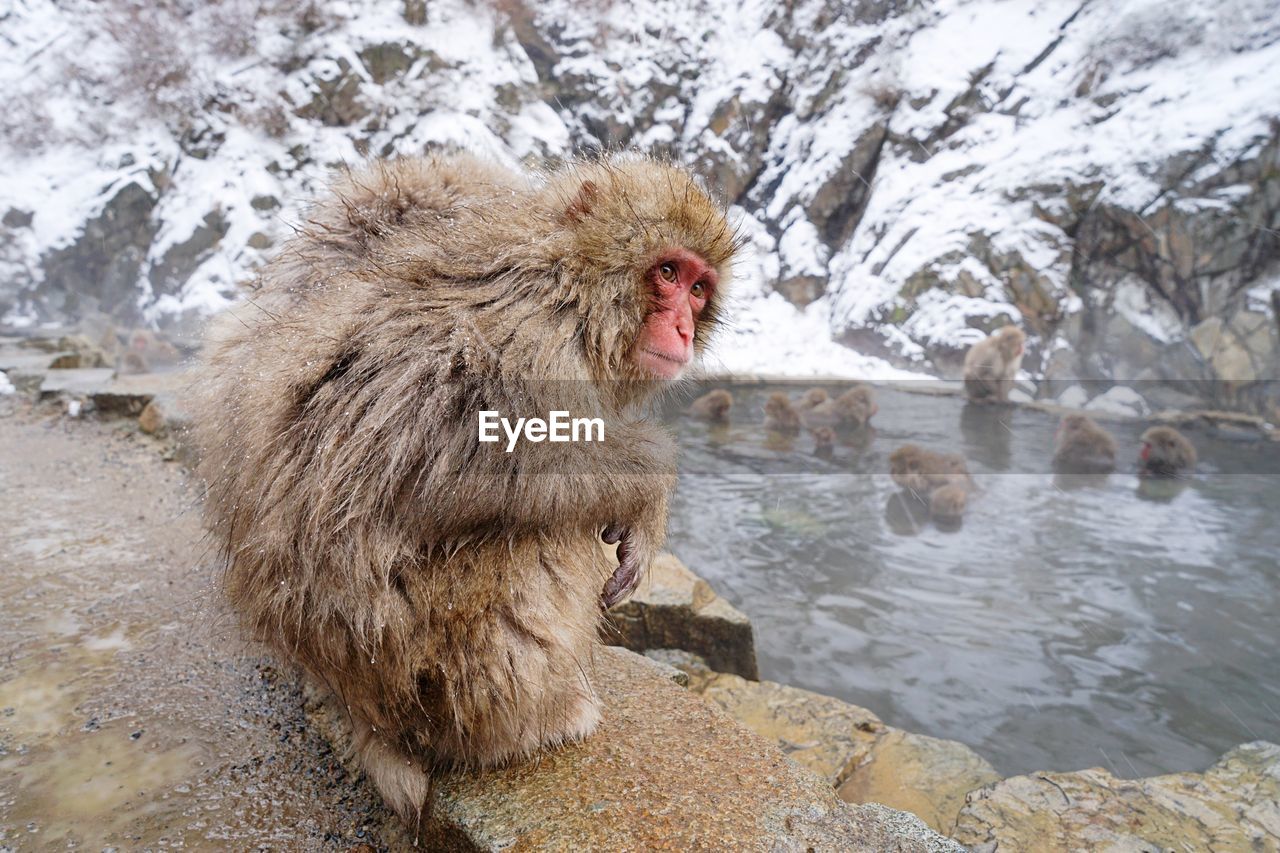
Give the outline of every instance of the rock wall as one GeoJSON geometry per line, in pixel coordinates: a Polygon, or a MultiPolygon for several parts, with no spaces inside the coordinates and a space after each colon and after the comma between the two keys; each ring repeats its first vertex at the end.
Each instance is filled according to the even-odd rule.
{"type": "Polygon", "coordinates": [[[640,586],[632,596],[609,612],[607,625],[602,631],[602,641],[640,652],[674,649],[697,655],[713,670],[752,679],[759,678],[752,625],[747,617],[714,592],[710,585],[692,572],[670,553],[657,556],[640,586]]]}
{"type": "Polygon", "coordinates": [[[166,6],[139,14],[122,2],[32,0],[0,24],[20,61],[0,71],[16,105],[0,125],[0,311],[10,322],[63,321],[96,311],[184,330],[228,301],[282,238],[333,167],[438,145],[468,146],[510,161],[546,162],[576,152],[627,146],[668,154],[692,165],[731,202],[754,251],[742,264],[739,317],[722,362],[748,368],[780,351],[822,354],[784,361],[806,371],[841,361],[816,345],[815,333],[924,371],[951,373],[965,347],[997,325],[1017,321],[1034,333],[1027,369],[1052,379],[1178,380],[1196,396],[1269,414],[1280,376],[1280,97],[1270,75],[1280,60],[1280,9],[1267,0],[1195,1],[1171,9],[1153,0],[1092,4],[1066,0],[927,0],[923,2],[702,2],[429,4],[363,0],[345,7],[269,7],[237,1],[178,15],[166,6]]]}

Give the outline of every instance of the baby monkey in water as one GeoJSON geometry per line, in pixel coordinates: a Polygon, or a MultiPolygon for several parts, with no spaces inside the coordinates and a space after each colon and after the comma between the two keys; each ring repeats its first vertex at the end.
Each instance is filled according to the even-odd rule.
{"type": "Polygon", "coordinates": [[[350,714],[358,759],[387,802],[410,823],[422,814],[434,766],[494,766],[591,733],[601,714],[590,676],[602,611],[631,593],[662,543],[676,471],[672,437],[636,410],[701,352],[717,323],[738,242],[719,207],[689,174],[673,166],[629,155],[573,165],[540,180],[469,156],[446,155],[381,163],[341,181],[263,273],[251,301],[218,327],[207,346],[197,417],[208,520],[226,556],[225,593],[249,630],[333,691],[350,714]],[[513,451],[477,439],[480,410],[521,417],[559,410],[606,418],[604,441],[522,443],[513,451]],[[604,556],[601,540],[618,545],[616,566],[604,556]]]}

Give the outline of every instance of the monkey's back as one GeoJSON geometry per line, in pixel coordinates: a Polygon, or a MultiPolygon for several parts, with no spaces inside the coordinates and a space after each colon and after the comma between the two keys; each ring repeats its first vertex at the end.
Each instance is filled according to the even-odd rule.
{"type": "Polygon", "coordinates": [[[1111,472],[1115,467],[1117,446],[1113,437],[1103,429],[1087,425],[1064,437],[1055,451],[1053,461],[1055,470],[1064,473],[1076,473],[1089,474],[1111,472]]]}

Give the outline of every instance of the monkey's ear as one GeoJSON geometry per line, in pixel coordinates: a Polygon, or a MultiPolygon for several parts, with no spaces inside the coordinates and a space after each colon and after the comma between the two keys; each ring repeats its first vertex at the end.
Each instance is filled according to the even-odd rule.
{"type": "Polygon", "coordinates": [[[564,211],[563,218],[568,224],[578,224],[587,218],[591,213],[599,200],[601,193],[597,185],[592,180],[586,180],[581,185],[576,195],[564,211]]]}

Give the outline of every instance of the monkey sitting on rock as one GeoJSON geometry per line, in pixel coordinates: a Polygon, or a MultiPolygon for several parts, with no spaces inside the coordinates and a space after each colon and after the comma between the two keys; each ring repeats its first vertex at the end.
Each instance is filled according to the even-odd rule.
{"type": "Polygon", "coordinates": [[[1026,336],[1021,330],[1013,326],[1005,326],[987,338],[973,345],[964,358],[963,374],[965,390],[970,403],[1003,403],[1007,402],[1023,358],[1026,336]]]}
{"type": "Polygon", "coordinates": [[[332,690],[351,716],[357,759],[389,804],[410,824],[421,816],[435,766],[494,766],[593,732],[601,712],[590,678],[602,611],[630,594],[663,542],[676,471],[673,439],[637,411],[664,382],[677,378],[703,349],[718,319],[738,242],[719,205],[684,170],[628,155],[573,165],[540,180],[464,154],[381,163],[341,181],[261,275],[253,299],[216,328],[207,346],[197,409],[208,522],[225,556],[224,592],[249,631],[332,690]],[[476,420],[485,409],[511,419],[562,410],[606,419],[602,441],[483,444],[476,420]],[[601,540],[618,545],[616,566],[606,559],[601,540]]]}

